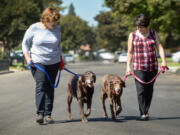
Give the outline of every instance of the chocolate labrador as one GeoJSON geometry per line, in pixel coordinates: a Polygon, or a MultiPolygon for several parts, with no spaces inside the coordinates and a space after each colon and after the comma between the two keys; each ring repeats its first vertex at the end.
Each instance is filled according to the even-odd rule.
{"type": "Polygon", "coordinates": [[[68,90],[67,88],[68,94],[67,98],[68,110],[68,119],[71,119],[71,105],[73,97],[75,97],[77,99],[80,110],[80,114],[82,121],[83,122],[87,122],[87,118],[90,114],[91,113],[91,109],[92,99],[94,91],[94,84],[96,81],[96,76],[93,72],[89,71],[88,71],[83,74],[84,75],[78,76],[72,76],[68,84],[68,90]],[[88,113],[84,114],[84,103],[88,104],[87,105],[87,112],[88,113]]]}
{"type": "Polygon", "coordinates": [[[111,74],[108,74],[104,76],[102,80],[102,86],[101,97],[103,106],[104,116],[104,117],[108,117],[106,110],[105,101],[107,97],[109,102],[109,103],[111,111],[112,119],[115,120],[117,115],[122,111],[121,100],[122,93],[123,91],[123,87],[125,87],[125,83],[119,76],[111,74]],[[116,112],[116,109],[116,105],[118,105],[118,108],[116,112]]]}

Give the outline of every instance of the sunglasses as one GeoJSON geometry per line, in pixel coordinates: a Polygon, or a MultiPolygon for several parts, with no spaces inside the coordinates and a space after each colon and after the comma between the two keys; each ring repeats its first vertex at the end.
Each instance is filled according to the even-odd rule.
{"type": "Polygon", "coordinates": [[[138,26],[138,28],[146,28],[148,27],[142,26],[138,26]]]}

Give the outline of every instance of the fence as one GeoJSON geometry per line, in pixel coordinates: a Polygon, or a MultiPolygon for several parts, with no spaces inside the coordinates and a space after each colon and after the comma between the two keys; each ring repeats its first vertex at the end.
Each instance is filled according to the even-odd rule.
{"type": "Polygon", "coordinates": [[[0,73],[8,72],[9,70],[9,65],[10,67],[9,63],[10,64],[8,60],[6,59],[0,59],[0,73]]]}

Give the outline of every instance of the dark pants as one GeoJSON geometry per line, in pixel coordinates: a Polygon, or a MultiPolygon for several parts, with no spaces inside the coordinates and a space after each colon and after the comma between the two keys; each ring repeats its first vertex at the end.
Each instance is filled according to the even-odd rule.
{"type": "MultiPolygon", "coordinates": [[[[53,109],[54,93],[54,88],[52,87],[51,86],[49,81],[44,73],[38,69],[34,67],[31,67],[31,71],[34,78],[36,82],[36,102],[37,114],[39,115],[43,115],[43,116],[47,115],[51,115],[52,109],[53,109]]],[[[59,64],[59,63],[51,65],[43,65],[38,63],[34,63],[36,64],[42,68],[45,69],[49,76],[52,82],[55,83],[56,77],[58,72],[59,64]]]]}
{"type": "MultiPolygon", "coordinates": [[[[153,88],[155,80],[152,83],[148,84],[143,84],[138,81],[135,79],[136,88],[137,92],[138,101],[139,105],[140,115],[147,114],[148,114],[149,109],[151,104],[153,93],[153,88]]],[[[138,77],[143,81],[147,82],[149,81],[157,74],[157,70],[155,71],[149,72],[151,71],[142,71],[136,70],[135,69],[134,74],[138,77]]]]}

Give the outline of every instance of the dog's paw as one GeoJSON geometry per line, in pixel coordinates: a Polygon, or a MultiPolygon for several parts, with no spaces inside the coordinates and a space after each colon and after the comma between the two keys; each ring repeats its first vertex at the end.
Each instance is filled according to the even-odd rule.
{"type": "Polygon", "coordinates": [[[72,120],[72,118],[71,114],[68,114],[68,120],[72,120]]]}
{"type": "Polygon", "coordinates": [[[107,113],[104,113],[103,116],[104,118],[108,118],[108,117],[107,113]]]}
{"type": "Polygon", "coordinates": [[[88,121],[85,117],[83,119],[82,117],[82,122],[85,123],[89,122],[88,121]]]}

